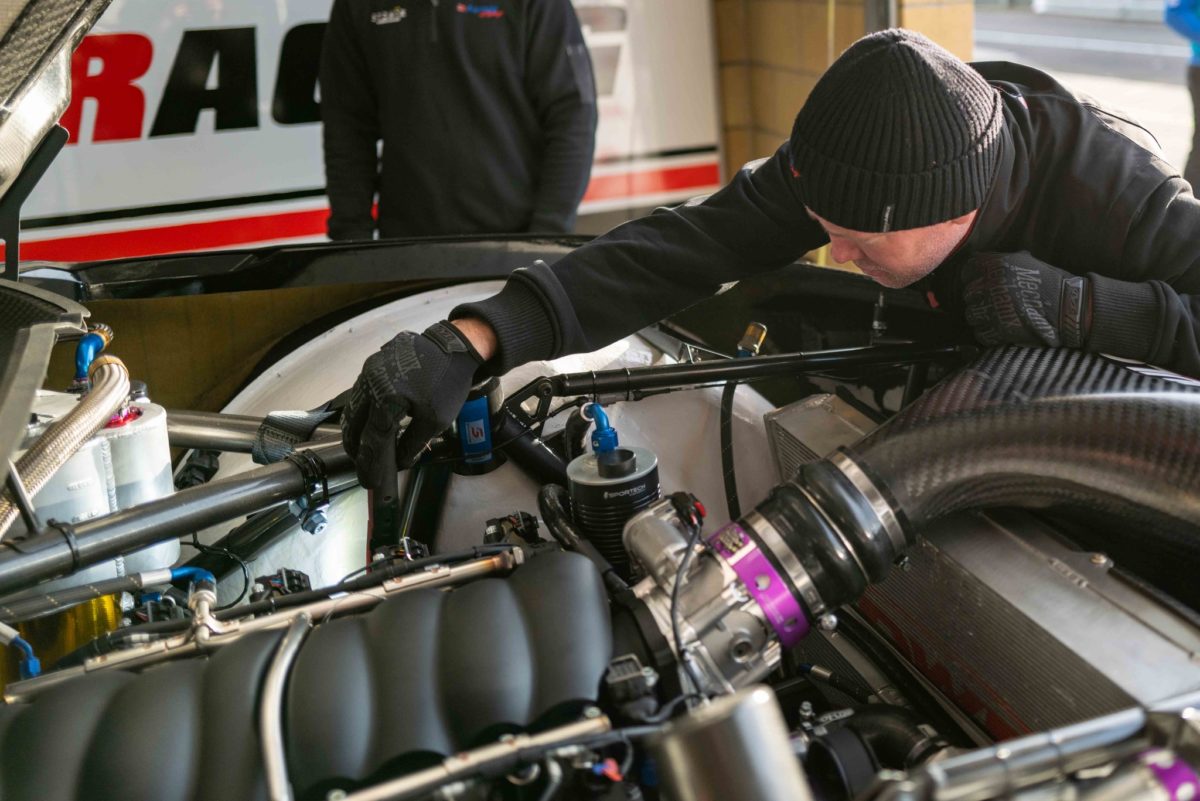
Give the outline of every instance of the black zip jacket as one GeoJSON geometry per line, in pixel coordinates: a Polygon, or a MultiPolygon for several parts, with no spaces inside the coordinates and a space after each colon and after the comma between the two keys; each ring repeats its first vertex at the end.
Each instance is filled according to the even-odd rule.
{"type": "Polygon", "coordinates": [[[332,239],[373,238],[372,206],[378,191],[378,230],[385,237],[473,233],[570,232],[591,171],[596,123],[595,89],[590,59],[570,0],[334,0],[319,67],[327,191],[332,209],[327,231],[332,239]]]}
{"type": "MultiPolygon", "coordinates": [[[[1186,182],[1156,154],[1157,145],[1145,130],[1068,91],[1043,72],[1010,63],[981,63],[972,65],[1001,92],[1006,107],[1002,154],[997,177],[966,241],[929,279],[939,298],[956,301],[956,273],[962,260],[974,252],[1025,252],[1071,273],[1093,275],[1093,308],[1098,321],[1108,309],[1120,309],[1118,325],[1093,327],[1088,349],[1129,354],[1129,343],[1144,342],[1144,360],[1200,377],[1200,351],[1197,340],[1200,294],[1200,206],[1186,182]]],[[[619,227],[548,267],[540,264],[514,272],[503,290],[493,298],[456,308],[452,317],[475,316],[487,320],[498,333],[499,351],[490,368],[500,374],[525,361],[596,349],[714,293],[722,283],[784,266],[829,239],[809,217],[797,196],[786,143],[770,158],[744,168],[727,186],[702,202],[662,211],[619,227]]]]}

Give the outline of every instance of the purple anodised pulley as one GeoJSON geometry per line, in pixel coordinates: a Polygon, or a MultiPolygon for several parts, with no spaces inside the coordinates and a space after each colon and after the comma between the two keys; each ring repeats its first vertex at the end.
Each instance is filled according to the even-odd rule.
{"type": "Polygon", "coordinates": [[[1140,761],[1151,773],[1170,801],[1191,801],[1200,795],[1200,778],[1188,763],[1169,751],[1158,749],[1154,749],[1141,753],[1140,761]]]}
{"type": "Polygon", "coordinates": [[[737,522],[731,522],[708,538],[708,543],[730,566],[759,606],[784,646],[789,648],[797,644],[810,631],[810,623],[802,607],[791,591],[786,581],[737,522]]]}

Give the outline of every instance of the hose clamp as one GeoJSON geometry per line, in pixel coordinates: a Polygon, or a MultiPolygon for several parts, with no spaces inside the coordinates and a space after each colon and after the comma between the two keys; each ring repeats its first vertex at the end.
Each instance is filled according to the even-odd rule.
{"type": "Polygon", "coordinates": [[[314,451],[306,449],[288,454],[284,459],[297,467],[300,472],[305,485],[303,496],[308,509],[315,509],[329,503],[330,497],[328,485],[327,469],[323,459],[314,451]]]}
{"type": "Polygon", "coordinates": [[[877,487],[859,466],[843,452],[838,450],[829,457],[828,461],[846,477],[867,502],[893,545],[897,555],[901,554],[909,546],[902,527],[891,506],[877,487]]]}
{"type": "Polygon", "coordinates": [[[826,606],[810,576],[794,553],[787,545],[782,536],[770,521],[758,511],[752,511],[741,518],[743,522],[768,551],[777,559],[800,596],[809,613],[814,619],[824,611],[826,606]]]}
{"type": "Polygon", "coordinates": [[[115,366],[126,372],[128,371],[122,360],[115,356],[108,354],[102,354],[93,360],[88,370],[89,376],[93,376],[101,367],[108,366],[115,366]]]}
{"type": "Polygon", "coordinates": [[[70,572],[74,573],[81,567],[81,560],[76,533],[74,528],[70,523],[51,519],[47,523],[47,527],[55,530],[63,537],[70,551],[72,560],[70,572]]]}

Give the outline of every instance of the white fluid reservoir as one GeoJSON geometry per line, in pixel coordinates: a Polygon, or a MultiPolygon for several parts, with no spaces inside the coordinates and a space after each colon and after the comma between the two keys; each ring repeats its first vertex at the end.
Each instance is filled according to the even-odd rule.
{"type": "MultiPolygon", "coordinates": [[[[173,488],[165,409],[153,403],[133,404],[125,422],[101,429],[74,454],[32,499],[38,516],[44,522],[51,520],[74,524],[172,494],[173,488]]],[[[39,586],[47,591],[144,571],[170,567],[178,560],[180,551],[179,540],[169,539],[127,555],[94,565],[73,575],[39,586]]],[[[29,425],[22,450],[29,448],[51,423],[71,410],[79,400],[75,394],[39,391],[33,407],[34,418],[29,425]]],[[[24,523],[18,519],[8,537],[21,536],[25,533],[24,523]]]]}

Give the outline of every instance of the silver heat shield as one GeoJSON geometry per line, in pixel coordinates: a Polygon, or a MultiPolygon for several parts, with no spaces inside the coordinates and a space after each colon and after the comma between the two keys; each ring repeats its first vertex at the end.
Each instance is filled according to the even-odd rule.
{"type": "Polygon", "coordinates": [[[877,425],[862,413],[836,396],[829,394],[816,394],[768,413],[763,416],[771,452],[781,481],[789,479],[802,464],[815,461],[828,455],[839,447],[856,442],[874,429],[877,425]]]}

